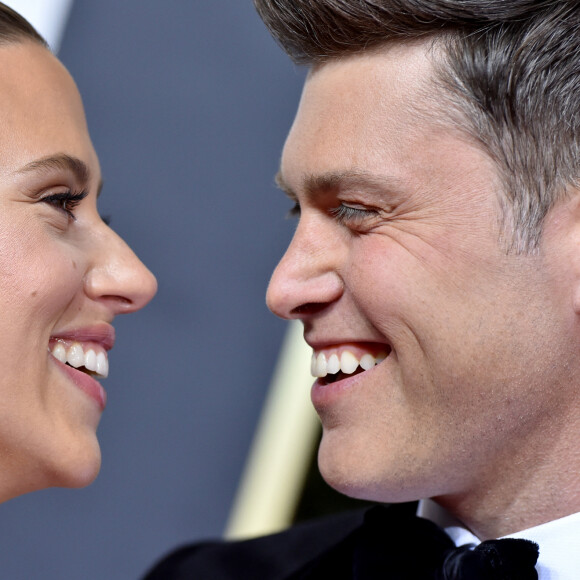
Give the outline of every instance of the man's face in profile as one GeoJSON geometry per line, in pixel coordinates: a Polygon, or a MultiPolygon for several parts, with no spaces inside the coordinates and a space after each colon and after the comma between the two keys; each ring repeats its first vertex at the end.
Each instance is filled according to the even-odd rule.
{"type": "Polygon", "coordinates": [[[564,366],[577,355],[564,330],[571,326],[573,316],[566,263],[572,251],[566,243],[566,209],[558,206],[549,213],[538,252],[522,255],[507,252],[499,202],[501,187],[498,171],[486,152],[444,116],[444,97],[435,86],[427,44],[407,44],[332,61],[314,69],[308,77],[299,110],[284,149],[280,174],[283,185],[302,210],[295,237],[273,276],[268,293],[268,305],[279,316],[302,319],[308,344],[330,364],[327,375],[316,381],[311,396],[324,428],[318,463],[325,479],[340,491],[353,496],[382,501],[402,501],[419,497],[458,496],[528,484],[536,475],[512,460],[516,450],[524,450],[523,458],[548,452],[557,435],[558,418],[565,418],[570,392],[564,366]],[[360,361],[366,356],[387,358],[370,369],[336,373],[336,363],[346,351],[360,361]]]}

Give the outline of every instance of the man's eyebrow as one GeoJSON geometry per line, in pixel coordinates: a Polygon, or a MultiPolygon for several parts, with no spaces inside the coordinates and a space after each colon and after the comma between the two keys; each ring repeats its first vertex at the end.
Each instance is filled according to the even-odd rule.
{"type": "MultiPolygon", "coordinates": [[[[347,189],[362,189],[374,191],[395,190],[399,190],[402,184],[400,180],[396,178],[379,175],[363,170],[354,169],[343,171],[335,171],[319,174],[313,174],[305,176],[303,183],[304,191],[309,195],[313,195],[318,192],[324,192],[347,189]]],[[[279,170],[275,178],[276,183],[290,198],[295,199],[296,195],[292,189],[285,181],[279,170]]]]}
{"type": "Polygon", "coordinates": [[[345,171],[331,172],[315,175],[306,176],[304,183],[305,191],[311,195],[318,192],[336,191],[354,189],[361,189],[375,191],[380,191],[398,189],[401,187],[401,182],[397,178],[380,175],[363,170],[354,169],[345,171]]]}

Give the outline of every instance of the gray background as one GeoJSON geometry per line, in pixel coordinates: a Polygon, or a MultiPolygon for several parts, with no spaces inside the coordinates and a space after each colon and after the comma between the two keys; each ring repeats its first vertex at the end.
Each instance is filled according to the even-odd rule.
{"type": "Polygon", "coordinates": [[[222,533],[285,329],[265,308],[264,297],[269,275],[290,237],[294,224],[283,218],[291,204],[272,185],[282,145],[294,113],[304,73],[294,67],[270,38],[248,0],[98,0],[75,0],[59,55],[74,76],[84,98],[90,130],[103,167],[105,186],[101,200],[101,213],[112,215],[112,224],[159,278],[159,295],[143,312],[117,320],[117,344],[111,355],[111,375],[105,384],[110,399],[99,430],[104,459],[100,477],[85,490],[47,490],[19,498],[0,506],[1,578],[6,579],[55,579],[108,580],[137,578],[164,552],[182,542],[222,533]]]}

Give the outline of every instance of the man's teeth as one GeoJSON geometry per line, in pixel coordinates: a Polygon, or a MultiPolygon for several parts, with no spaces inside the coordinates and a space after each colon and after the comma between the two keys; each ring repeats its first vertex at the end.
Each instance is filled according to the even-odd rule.
{"type": "Polygon", "coordinates": [[[339,357],[336,353],[331,354],[328,359],[324,353],[313,354],[311,364],[311,374],[316,377],[324,377],[330,374],[335,374],[341,371],[345,374],[351,374],[355,372],[359,366],[364,370],[368,370],[385,359],[387,355],[384,353],[380,353],[375,356],[366,353],[358,359],[351,351],[343,351],[339,357]]]}
{"type": "Polygon", "coordinates": [[[103,378],[107,378],[109,371],[108,359],[104,351],[97,352],[90,348],[85,352],[81,343],[73,343],[67,350],[62,343],[56,343],[50,353],[58,360],[63,363],[67,363],[71,366],[75,368],[85,367],[89,371],[93,372],[103,378]]]}

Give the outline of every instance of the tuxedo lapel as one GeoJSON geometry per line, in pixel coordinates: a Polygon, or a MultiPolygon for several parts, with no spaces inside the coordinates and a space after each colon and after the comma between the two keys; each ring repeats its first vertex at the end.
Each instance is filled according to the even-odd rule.
{"type": "Polygon", "coordinates": [[[445,552],[454,547],[453,541],[431,522],[417,517],[410,513],[410,505],[401,506],[395,505],[387,507],[377,506],[370,509],[365,515],[363,524],[351,533],[339,543],[323,553],[290,576],[287,580],[311,580],[325,578],[336,580],[434,580],[443,560],[445,552]]]}
{"type": "Polygon", "coordinates": [[[488,540],[474,548],[466,546],[457,549],[451,538],[440,528],[432,522],[408,513],[397,506],[385,507],[377,506],[366,512],[363,523],[338,544],[320,555],[289,578],[289,580],[312,580],[326,578],[337,580],[508,580],[537,579],[536,563],[538,554],[538,546],[532,542],[520,539],[488,540]]]}
{"type": "Polygon", "coordinates": [[[353,571],[352,580],[431,580],[437,577],[437,571],[441,566],[446,552],[455,547],[451,539],[433,523],[401,510],[397,506],[383,507],[378,506],[368,511],[353,551],[353,571]]]}

